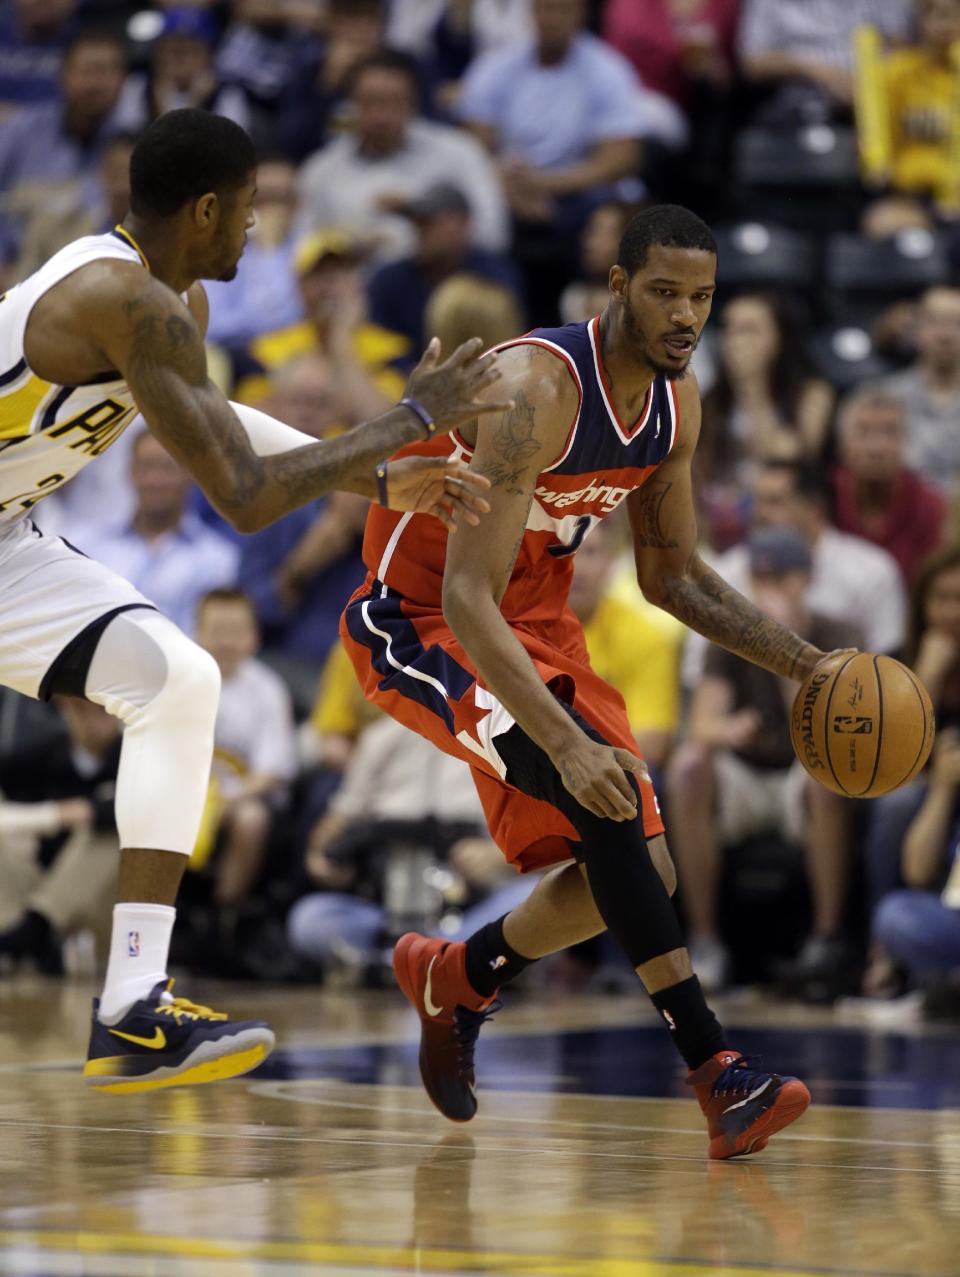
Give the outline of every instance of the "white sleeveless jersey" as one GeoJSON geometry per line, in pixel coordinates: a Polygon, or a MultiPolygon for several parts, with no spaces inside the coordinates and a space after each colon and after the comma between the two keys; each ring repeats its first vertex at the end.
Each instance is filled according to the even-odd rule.
{"type": "Polygon", "coordinates": [[[56,490],[109,447],[130,423],[137,411],[127,384],[114,373],[107,373],[84,385],[62,386],[39,379],[26,364],[23,339],[33,306],[48,290],[81,267],[100,259],[111,258],[148,265],[141,251],[121,227],[110,233],[78,239],[57,252],[42,268],[0,297],[0,527],[25,514],[43,497],[56,490]]]}

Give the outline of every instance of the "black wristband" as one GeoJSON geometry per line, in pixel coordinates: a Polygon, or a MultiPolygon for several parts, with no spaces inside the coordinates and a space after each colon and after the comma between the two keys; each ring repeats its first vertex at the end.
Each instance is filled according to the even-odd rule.
{"type": "Polygon", "coordinates": [[[436,425],[433,419],[423,405],[416,400],[409,397],[404,397],[400,402],[400,406],[406,407],[414,413],[421,421],[425,429],[425,438],[431,438],[436,432],[436,425]]]}
{"type": "Polygon", "coordinates": [[[382,507],[387,507],[387,478],[388,462],[385,460],[377,464],[375,471],[375,475],[377,484],[378,500],[382,507]]]}

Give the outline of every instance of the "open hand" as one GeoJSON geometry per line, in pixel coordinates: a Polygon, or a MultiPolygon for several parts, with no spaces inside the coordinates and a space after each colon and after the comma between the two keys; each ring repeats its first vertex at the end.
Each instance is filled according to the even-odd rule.
{"type": "Polygon", "coordinates": [[[490,506],[481,494],[491,486],[486,477],[470,471],[463,462],[444,457],[411,456],[388,462],[386,482],[388,507],[394,510],[433,514],[453,532],[460,520],[475,525],[480,522],[480,516],[489,512],[490,506]]]}
{"type": "Polygon", "coordinates": [[[418,401],[428,412],[440,431],[447,432],[481,414],[506,411],[514,406],[512,400],[500,402],[482,401],[477,396],[501,377],[496,354],[480,355],[484,344],[478,336],[460,345],[443,363],[439,363],[441,345],[435,336],[409,379],[406,395],[418,401]]]}

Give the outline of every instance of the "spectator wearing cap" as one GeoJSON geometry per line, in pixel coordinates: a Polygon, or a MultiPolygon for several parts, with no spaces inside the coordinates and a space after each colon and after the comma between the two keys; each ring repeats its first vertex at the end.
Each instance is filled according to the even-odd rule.
{"type": "Polygon", "coordinates": [[[856,389],[842,407],[839,419],[839,464],[832,473],[835,523],[841,531],[864,538],[888,551],[896,560],[908,585],[920,563],[942,545],[948,504],[940,491],[906,466],[906,422],[903,404],[882,386],[856,389]]]}
{"type": "Polygon", "coordinates": [[[142,131],[149,123],[171,109],[191,107],[203,109],[229,118],[249,132],[251,125],[250,105],[243,88],[221,82],[214,58],[218,29],[214,16],[204,9],[177,6],[165,10],[161,28],[151,48],[149,69],[145,73],[137,72],[128,77],[118,108],[119,126],[134,132],[142,131]]]}
{"type": "Polygon", "coordinates": [[[401,210],[414,224],[418,233],[414,255],[383,265],[370,280],[368,288],[371,318],[386,329],[403,334],[410,340],[410,351],[404,365],[412,367],[425,348],[424,315],[431,292],[445,280],[458,273],[467,273],[519,291],[520,279],[511,262],[504,256],[473,247],[470,208],[465,196],[456,185],[445,183],[431,188],[404,206],[401,210]]]}
{"type": "Polygon", "coordinates": [[[236,276],[231,282],[211,281],[204,283],[210,307],[208,341],[234,346],[248,343],[263,333],[285,329],[303,320],[305,312],[294,265],[295,245],[293,226],[296,209],[296,169],[289,160],[278,156],[262,158],[257,170],[256,220],[239,263],[236,276]]]}
{"type": "Polygon", "coordinates": [[[23,106],[56,101],[61,61],[66,43],[75,30],[76,0],[49,0],[39,4],[34,0],[13,0],[0,8],[0,120],[10,110],[23,106]]]}
{"type": "Polygon", "coordinates": [[[404,378],[394,365],[408,353],[408,339],[368,320],[366,294],[363,279],[364,252],[358,241],[342,230],[330,229],[307,234],[295,247],[293,261],[304,317],[300,322],[260,335],[241,351],[234,351],[235,398],[253,404],[268,391],[268,376],[299,355],[314,353],[324,355],[336,366],[348,418],[344,424],[352,424],[382,413],[403,394],[404,378]]]}
{"type": "MultiPolygon", "coordinates": [[[[669,763],[667,789],[671,815],[671,850],[676,862],[688,919],[692,961],[705,987],[720,988],[729,978],[729,956],[719,932],[718,906],[722,850],[755,835],[773,833],[804,848],[813,906],[814,933],[802,952],[806,966],[846,960],[846,948],[840,938],[846,899],[849,824],[846,801],[809,779],[792,750],[788,712],[796,685],[712,645],[691,702],[687,739],[669,763]]],[[[858,644],[859,632],[808,609],[813,561],[810,548],[800,533],[788,527],[766,527],[755,530],[748,547],[751,598],[766,613],[827,651],[858,644]]]]}
{"type": "Polygon", "coordinates": [[[418,119],[419,77],[416,64],[403,54],[385,50],[363,59],[352,71],[349,97],[353,128],[307,159],[301,171],[302,226],[306,231],[325,225],[348,226],[370,243],[374,259],[380,263],[412,253],[416,237],[409,219],[398,210],[453,174],[470,207],[474,245],[492,252],[505,249],[508,238],[507,213],[494,166],[482,146],[462,129],[418,119]]]}
{"type": "Polygon", "coordinates": [[[75,36],[65,51],[59,79],[60,100],[21,109],[0,126],[0,271],[15,259],[27,224],[34,216],[45,211],[55,198],[75,197],[78,190],[93,203],[98,169],[107,138],[118,128],[117,106],[127,69],[123,44],[111,35],[92,32],[75,36]]]}

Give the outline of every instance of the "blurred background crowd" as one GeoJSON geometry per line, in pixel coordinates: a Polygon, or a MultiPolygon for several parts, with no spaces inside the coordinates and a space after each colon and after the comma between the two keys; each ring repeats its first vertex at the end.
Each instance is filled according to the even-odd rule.
{"type": "MultiPolygon", "coordinates": [[[[317,438],[330,437],[392,404],[432,333],[449,348],[474,333],[491,345],[539,325],[581,321],[600,311],[623,225],[646,202],[684,202],[711,222],[720,244],[718,305],[695,360],[705,410],[696,476],[703,552],[761,607],[826,649],[854,644],[905,658],[928,686],[939,716],[933,763],[919,782],[871,804],[844,800],[809,782],[792,755],[787,722],[793,687],[687,634],[638,594],[623,524],[613,517],[578,551],[572,607],[584,623],[594,666],[620,689],[664,804],[694,961],[706,987],[762,983],[796,999],[900,998],[929,1015],[958,1015],[960,848],[960,0],[245,0],[148,6],[123,0],[0,0],[0,284],[16,283],[71,238],[108,229],[126,213],[128,156],[140,130],[167,108],[196,105],[229,116],[253,133],[261,155],[256,225],[235,282],[210,284],[210,372],[234,399],[262,407],[317,438]]],[[[224,685],[207,811],[182,898],[175,961],[199,971],[254,978],[378,985],[391,939],[411,926],[456,937],[505,912],[530,889],[489,842],[468,772],[364,703],[337,640],[338,613],[360,577],[364,500],[337,493],[246,539],[232,534],[160,444],[134,427],[75,482],[35,510],[37,521],[125,575],[217,658],[224,685]]],[[[33,964],[49,974],[90,967],[108,923],[118,852],[111,805],[120,726],[97,707],[65,698],[48,707],[5,693],[0,708],[0,967],[33,964]]],[[[631,975],[602,941],[535,969],[560,987],[621,988],[631,975]]]]}

